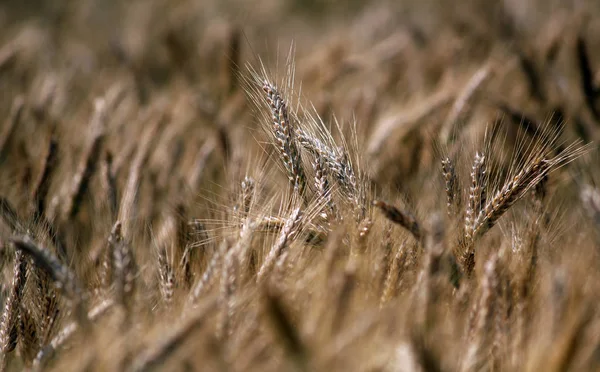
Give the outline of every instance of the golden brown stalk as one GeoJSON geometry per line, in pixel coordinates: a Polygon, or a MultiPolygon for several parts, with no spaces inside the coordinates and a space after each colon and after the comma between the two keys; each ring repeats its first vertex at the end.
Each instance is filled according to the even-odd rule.
{"type": "Polygon", "coordinates": [[[495,316],[495,306],[498,300],[497,296],[499,284],[497,272],[498,256],[494,255],[485,264],[484,272],[479,299],[476,303],[471,315],[472,322],[469,326],[469,331],[468,338],[470,342],[467,348],[464,361],[464,368],[467,370],[480,370],[490,366],[485,364],[490,362],[488,351],[491,346],[492,334],[494,330],[493,323],[495,316]]]}
{"type": "Polygon", "coordinates": [[[2,162],[7,154],[7,147],[11,140],[15,131],[17,126],[21,120],[22,115],[25,101],[23,96],[17,96],[13,101],[11,109],[9,116],[6,120],[4,126],[4,130],[0,136],[0,162],[2,162]]]}
{"type": "Polygon", "coordinates": [[[445,184],[445,188],[447,200],[447,208],[449,217],[453,218],[456,217],[461,204],[461,198],[460,187],[458,179],[453,163],[448,156],[442,160],[442,172],[445,184]]]}
{"type": "Polygon", "coordinates": [[[296,208],[292,212],[280,232],[278,239],[272,247],[265,259],[257,275],[257,282],[261,282],[269,273],[288,244],[289,241],[293,239],[295,234],[298,230],[298,227],[302,218],[302,214],[300,208],[296,208]]]}
{"type": "Polygon", "coordinates": [[[18,338],[18,318],[26,280],[27,262],[22,251],[15,251],[15,257],[13,275],[13,279],[8,298],[5,301],[4,310],[0,327],[0,359],[0,367],[4,366],[6,356],[14,350],[17,344],[18,338]]]}
{"type": "Polygon", "coordinates": [[[403,267],[408,255],[408,250],[404,242],[397,250],[393,258],[386,275],[383,289],[380,301],[380,307],[382,307],[386,304],[395,296],[397,288],[399,277],[401,274],[402,267],[403,267]]]}
{"type": "Polygon", "coordinates": [[[25,229],[20,221],[16,211],[10,202],[5,197],[0,197],[0,215],[8,227],[14,232],[24,232],[25,229]]]}
{"type": "Polygon", "coordinates": [[[42,171],[34,184],[32,195],[33,204],[33,218],[46,228],[59,257],[62,260],[67,260],[67,255],[66,246],[54,223],[47,218],[45,212],[46,202],[50,186],[51,178],[55,170],[57,164],[58,150],[58,143],[53,136],[50,140],[48,151],[46,157],[43,162],[42,171]]]}
{"type": "Polygon", "coordinates": [[[544,357],[538,360],[538,365],[530,365],[528,370],[533,371],[542,370],[552,372],[559,372],[573,370],[576,357],[581,349],[582,345],[585,341],[584,335],[587,327],[589,330],[590,324],[594,318],[594,311],[595,305],[583,304],[583,306],[579,309],[567,320],[563,326],[562,332],[556,338],[544,357]]]}
{"type": "Polygon", "coordinates": [[[150,150],[159,129],[165,117],[161,115],[151,123],[143,134],[139,144],[134,158],[130,166],[129,172],[124,192],[122,196],[118,214],[118,219],[122,224],[123,235],[128,236],[131,227],[131,223],[136,211],[137,198],[143,169],[150,155],[150,150]]]}
{"type": "Polygon", "coordinates": [[[348,311],[351,306],[352,295],[357,285],[357,269],[354,265],[346,268],[341,276],[341,283],[338,288],[336,301],[333,313],[334,315],[331,327],[333,334],[337,333],[342,327],[349,311],[348,311]]]}
{"type": "Polygon", "coordinates": [[[469,80],[461,92],[456,98],[449,113],[440,130],[440,140],[442,144],[447,144],[451,138],[451,136],[456,130],[456,125],[461,114],[464,114],[466,108],[469,104],[469,102],[483,82],[487,79],[490,74],[491,68],[489,64],[486,64],[478,69],[475,73],[469,80]]]}
{"type": "MultiPolygon", "coordinates": [[[[272,233],[278,233],[282,230],[288,220],[285,218],[274,216],[268,216],[259,219],[256,223],[256,231],[262,231],[272,233]]],[[[317,244],[321,243],[326,240],[327,234],[318,226],[309,222],[303,225],[303,231],[306,236],[305,242],[312,244],[317,244]]]]}
{"type": "Polygon", "coordinates": [[[202,295],[207,291],[209,286],[212,282],[214,278],[214,273],[217,268],[219,263],[225,255],[228,250],[228,244],[227,240],[223,240],[219,248],[214,252],[212,257],[207,266],[201,278],[197,282],[193,289],[192,289],[189,302],[195,304],[202,295]]]}
{"type": "Polygon", "coordinates": [[[288,355],[292,360],[299,371],[305,371],[310,370],[309,365],[309,355],[305,344],[297,328],[292,322],[282,302],[281,296],[272,289],[266,291],[264,297],[265,301],[265,311],[272,325],[273,329],[283,344],[288,355]]]}
{"type": "Polygon", "coordinates": [[[200,185],[205,168],[211,155],[215,150],[216,146],[216,140],[212,138],[206,141],[202,146],[198,152],[196,156],[194,164],[193,169],[188,180],[189,187],[193,190],[197,190],[200,185]]]}
{"type": "MultiPolygon", "coordinates": [[[[200,262],[202,256],[206,256],[206,252],[211,245],[209,243],[209,236],[205,226],[202,222],[196,220],[191,223],[187,223],[186,232],[187,230],[187,242],[180,261],[179,268],[180,272],[183,272],[185,283],[188,287],[191,287],[194,281],[195,274],[194,263],[200,262]]],[[[180,219],[180,225],[186,222],[180,219]]]]}
{"type": "Polygon", "coordinates": [[[413,235],[416,240],[420,241],[423,236],[420,225],[414,216],[408,212],[400,210],[392,205],[387,203],[379,200],[374,202],[373,201],[373,205],[379,208],[383,213],[386,218],[395,223],[403,227],[413,235]]]}
{"type": "Polygon", "coordinates": [[[419,275],[415,289],[417,298],[422,305],[419,314],[415,317],[421,320],[426,332],[434,326],[436,321],[436,301],[443,301],[443,287],[441,281],[443,271],[450,271],[451,269],[447,263],[445,240],[445,227],[442,220],[438,214],[434,214],[428,222],[427,233],[424,242],[425,254],[423,267],[419,275]]]}
{"type": "Polygon", "coordinates": [[[66,202],[65,215],[67,220],[72,220],[78,213],[97,165],[100,159],[103,142],[104,142],[107,111],[105,99],[96,99],[95,104],[94,113],[91,120],[90,125],[92,132],[86,153],[79,166],[78,170],[73,179],[69,195],[66,202]]]}
{"type": "Polygon", "coordinates": [[[231,324],[232,318],[235,312],[235,297],[240,279],[245,271],[247,264],[247,258],[256,226],[255,222],[251,221],[248,218],[242,227],[239,238],[234,246],[228,251],[223,253],[223,265],[221,273],[220,290],[220,297],[219,299],[221,311],[219,321],[217,325],[217,336],[221,339],[227,339],[231,330],[231,324]]]}
{"type": "Polygon", "coordinates": [[[220,291],[220,295],[219,299],[220,303],[220,312],[219,321],[217,325],[217,337],[225,342],[229,339],[230,333],[232,329],[232,318],[235,314],[234,303],[237,288],[239,284],[240,268],[238,257],[230,252],[226,253],[221,274],[220,291]]]}
{"type": "Polygon", "coordinates": [[[283,161],[285,167],[288,173],[288,177],[295,191],[302,196],[306,181],[305,173],[303,168],[299,149],[295,138],[296,133],[289,115],[286,103],[275,86],[268,81],[264,81],[262,87],[266,95],[267,102],[271,110],[273,126],[272,131],[277,143],[277,149],[283,161]]]}
{"type": "Polygon", "coordinates": [[[37,219],[41,218],[44,214],[46,200],[49,192],[51,178],[57,164],[58,148],[58,142],[53,136],[50,140],[47,153],[41,168],[42,170],[37,180],[34,184],[32,195],[32,199],[34,203],[34,218],[37,219]]]}
{"type": "Polygon", "coordinates": [[[101,170],[102,178],[102,185],[105,191],[111,217],[116,217],[117,210],[118,206],[117,195],[117,188],[115,176],[112,171],[113,157],[111,152],[106,151],[104,156],[102,160],[101,170]]]}
{"type": "MultiPolygon", "coordinates": [[[[57,334],[48,344],[44,344],[43,348],[37,354],[33,363],[33,367],[37,369],[43,367],[46,363],[55,353],[59,348],[65,344],[78,329],[79,327],[77,322],[72,322],[63,327],[57,334]]],[[[94,322],[108,311],[114,304],[113,300],[107,299],[102,302],[90,310],[87,314],[87,318],[89,322],[94,322]]]]}
{"type": "Polygon", "coordinates": [[[187,319],[169,334],[162,338],[154,345],[145,350],[133,360],[132,364],[127,370],[132,372],[145,371],[152,371],[162,367],[164,368],[164,364],[168,358],[182,346],[192,336],[200,329],[204,326],[208,315],[216,308],[216,301],[212,299],[204,303],[199,309],[195,310],[194,314],[187,319]]]}

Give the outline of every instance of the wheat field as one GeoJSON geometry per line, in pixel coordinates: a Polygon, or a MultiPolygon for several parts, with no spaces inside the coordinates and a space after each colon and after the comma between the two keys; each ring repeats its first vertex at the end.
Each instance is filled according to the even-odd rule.
{"type": "Polygon", "coordinates": [[[600,369],[600,172],[597,145],[600,133],[600,6],[593,0],[428,0],[424,1],[244,0],[24,0],[5,0],[0,5],[0,371],[595,371],[600,369]]]}

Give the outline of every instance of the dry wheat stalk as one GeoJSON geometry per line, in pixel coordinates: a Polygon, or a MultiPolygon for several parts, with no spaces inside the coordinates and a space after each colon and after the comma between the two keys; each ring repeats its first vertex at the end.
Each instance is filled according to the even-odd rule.
{"type": "Polygon", "coordinates": [[[206,302],[187,319],[174,330],[159,340],[152,346],[140,353],[133,361],[127,370],[132,372],[143,371],[151,371],[164,366],[165,361],[197,331],[203,327],[206,322],[208,315],[215,309],[217,302],[213,299],[206,302]]]}
{"type": "Polygon", "coordinates": [[[113,157],[111,152],[106,151],[101,164],[102,185],[105,190],[111,217],[115,219],[116,215],[118,206],[117,192],[116,177],[112,171],[113,157]]]}
{"type": "Polygon", "coordinates": [[[386,275],[383,289],[380,301],[380,307],[382,307],[386,304],[395,296],[397,288],[399,278],[403,267],[408,255],[408,250],[404,242],[397,250],[393,258],[386,275]]]}
{"type": "Polygon", "coordinates": [[[486,64],[478,69],[468,81],[464,88],[456,98],[448,115],[441,128],[439,137],[441,143],[446,144],[450,141],[451,137],[456,131],[456,126],[459,121],[460,116],[466,111],[466,107],[468,106],[470,101],[481,85],[489,77],[491,70],[490,64],[486,64]]]}
{"type": "Polygon", "coordinates": [[[310,370],[309,365],[309,356],[307,348],[299,333],[298,329],[294,325],[285,309],[280,295],[275,293],[273,289],[268,289],[264,296],[265,312],[269,319],[275,332],[285,347],[287,353],[294,363],[298,370],[303,371],[310,370]]]}
{"type": "Polygon", "coordinates": [[[0,215],[4,221],[13,232],[24,232],[25,230],[22,223],[21,223],[16,211],[10,202],[6,198],[0,197],[0,215]]]}
{"type": "Polygon", "coordinates": [[[0,138],[0,162],[5,158],[8,144],[13,136],[13,132],[14,133],[21,119],[23,112],[25,101],[23,96],[18,96],[14,98],[9,116],[5,122],[4,129],[0,138]]]}
{"type": "Polygon", "coordinates": [[[463,361],[465,370],[473,369],[478,370],[486,367],[486,364],[490,362],[489,357],[486,353],[491,344],[493,328],[493,321],[495,317],[495,306],[497,301],[498,285],[499,287],[497,272],[498,256],[494,255],[486,262],[484,270],[484,276],[481,285],[481,293],[475,307],[473,308],[471,317],[474,321],[470,325],[468,334],[469,344],[463,361]]]}
{"type": "Polygon", "coordinates": [[[89,145],[86,153],[79,166],[78,170],[73,179],[69,196],[65,205],[65,215],[68,221],[73,219],[77,214],[81,206],[83,199],[100,158],[103,141],[104,142],[107,111],[105,99],[97,99],[94,104],[94,113],[92,117],[90,125],[92,132],[89,145]]]}
{"type": "Polygon", "coordinates": [[[32,194],[33,206],[33,219],[38,221],[41,225],[46,227],[49,235],[60,259],[66,261],[67,255],[66,245],[61,235],[57,230],[55,224],[46,217],[45,210],[46,201],[50,186],[51,179],[57,165],[58,149],[57,141],[53,136],[50,140],[47,154],[42,164],[42,171],[34,185],[32,194]]]}
{"type": "Polygon", "coordinates": [[[35,204],[34,207],[34,218],[40,218],[44,215],[45,205],[50,186],[50,180],[53,174],[57,164],[58,150],[58,143],[56,138],[52,137],[49,142],[47,154],[42,163],[42,171],[34,185],[32,195],[32,199],[35,204]]]}
{"type": "Polygon", "coordinates": [[[408,212],[399,209],[390,204],[383,201],[378,200],[373,202],[373,205],[379,208],[383,213],[386,218],[395,223],[403,227],[413,235],[415,239],[419,241],[423,238],[423,234],[420,225],[417,221],[415,217],[408,212]]]}
{"type": "MultiPolygon", "coordinates": [[[[72,322],[63,327],[57,334],[48,344],[44,344],[43,348],[38,352],[33,363],[34,368],[38,369],[44,366],[47,361],[52,357],[59,348],[65,344],[78,329],[78,322],[72,322]]],[[[103,301],[88,312],[87,317],[90,322],[94,322],[108,311],[112,307],[114,303],[112,299],[108,299],[103,301]]]]}
{"type": "Polygon", "coordinates": [[[131,227],[132,219],[135,216],[138,193],[143,172],[143,168],[147,162],[150,155],[151,147],[162,124],[164,119],[164,115],[153,120],[153,121],[144,132],[139,144],[133,160],[130,166],[128,177],[119,208],[118,219],[122,224],[123,234],[127,236],[131,227]]]}
{"type": "Polygon", "coordinates": [[[206,251],[208,250],[209,244],[208,243],[210,239],[205,227],[204,224],[197,220],[190,223],[188,223],[188,239],[195,239],[199,244],[193,243],[190,241],[185,244],[185,248],[182,255],[179,266],[179,270],[183,272],[184,278],[188,287],[192,287],[194,275],[193,268],[193,262],[197,262],[200,261],[200,255],[206,256],[206,251]]]}
{"type": "Polygon", "coordinates": [[[235,245],[223,255],[223,263],[220,281],[220,295],[219,299],[221,311],[217,328],[217,334],[220,339],[227,339],[229,335],[231,319],[234,314],[234,301],[233,296],[238,288],[240,274],[246,267],[246,257],[251,245],[253,234],[256,228],[256,224],[252,221],[246,220],[240,232],[240,236],[235,245]]]}
{"type": "Polygon", "coordinates": [[[225,255],[228,250],[228,244],[227,240],[223,240],[219,248],[215,250],[201,278],[197,282],[190,292],[189,302],[193,304],[197,302],[200,298],[208,289],[208,287],[214,278],[214,274],[220,262],[225,255]]]}

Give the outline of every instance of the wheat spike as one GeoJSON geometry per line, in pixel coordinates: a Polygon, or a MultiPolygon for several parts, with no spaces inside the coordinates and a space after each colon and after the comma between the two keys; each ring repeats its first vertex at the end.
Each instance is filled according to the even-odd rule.
{"type": "Polygon", "coordinates": [[[266,80],[263,83],[263,89],[266,95],[267,102],[271,110],[273,126],[272,125],[273,134],[277,143],[277,148],[286,169],[288,173],[288,177],[296,192],[302,195],[306,183],[306,179],[297,143],[295,137],[296,134],[289,115],[286,103],[275,86],[266,80]]]}
{"type": "Polygon", "coordinates": [[[17,345],[18,335],[18,318],[26,280],[27,262],[22,251],[16,251],[14,263],[13,278],[9,296],[5,301],[4,310],[0,327],[0,350],[3,361],[5,360],[7,354],[13,351],[17,345]]]}

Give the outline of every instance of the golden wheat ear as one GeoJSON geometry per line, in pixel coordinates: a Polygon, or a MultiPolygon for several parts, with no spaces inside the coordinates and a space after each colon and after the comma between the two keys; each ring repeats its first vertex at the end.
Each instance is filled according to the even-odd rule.
{"type": "Polygon", "coordinates": [[[520,155],[523,160],[513,160],[513,166],[504,180],[500,180],[495,190],[487,182],[488,177],[483,169],[485,158],[477,154],[473,166],[471,174],[471,186],[469,192],[469,205],[467,205],[464,233],[457,245],[463,250],[460,259],[465,274],[470,275],[474,267],[475,261],[475,242],[488,232],[507,211],[530,191],[544,182],[549,174],[554,171],[578,158],[589,150],[589,146],[584,146],[577,142],[564,147],[557,141],[561,131],[553,132],[553,128],[543,128],[531,142],[524,144],[524,148],[517,147],[517,152],[524,150],[525,154],[520,155]],[[559,146],[562,151],[555,151],[559,146]]]}

